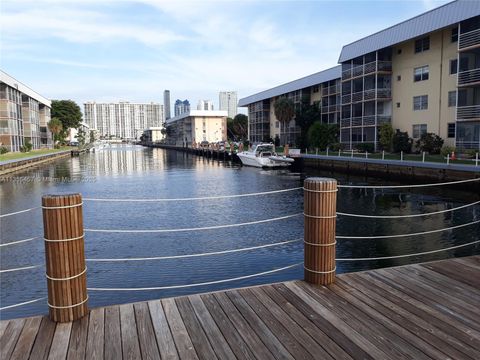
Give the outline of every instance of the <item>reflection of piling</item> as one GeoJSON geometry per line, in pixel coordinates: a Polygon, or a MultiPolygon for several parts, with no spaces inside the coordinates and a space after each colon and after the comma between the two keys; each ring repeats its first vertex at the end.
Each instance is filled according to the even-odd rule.
{"type": "Polygon", "coordinates": [[[335,238],[336,226],[336,208],[337,186],[336,180],[327,178],[309,178],[304,181],[304,213],[305,217],[304,222],[304,277],[307,282],[319,285],[326,285],[334,282],[335,276],[335,248],[336,242],[335,238]]]}
{"type": "Polygon", "coordinates": [[[82,199],[80,194],[73,194],[69,195],[47,195],[42,197],[43,218],[45,245],[49,313],[52,321],[59,322],[71,322],[88,314],[87,302],[88,298],[86,286],[86,267],[84,249],[84,237],[82,207],[82,199]]]}

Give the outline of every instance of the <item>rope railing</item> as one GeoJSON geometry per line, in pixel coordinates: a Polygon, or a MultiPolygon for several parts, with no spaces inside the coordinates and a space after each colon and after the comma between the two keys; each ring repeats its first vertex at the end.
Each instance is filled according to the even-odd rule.
{"type": "Polygon", "coordinates": [[[0,270],[0,273],[4,273],[20,271],[33,269],[38,268],[44,266],[39,264],[38,265],[34,265],[21,267],[8,269],[0,270]]]}
{"type": "Polygon", "coordinates": [[[125,198],[121,199],[109,198],[83,198],[84,201],[109,202],[169,202],[188,201],[211,200],[225,199],[258,196],[289,192],[303,189],[303,187],[297,187],[293,188],[261,192],[241,194],[227,195],[223,195],[207,197],[201,197],[179,198],[155,198],[151,199],[145,198],[135,199],[125,198]]]}
{"type": "Polygon", "coordinates": [[[12,241],[0,244],[0,247],[4,247],[18,244],[32,241],[38,239],[40,239],[40,237],[34,237],[25,239],[22,240],[12,241]]]}
{"type": "Polygon", "coordinates": [[[47,299],[45,298],[47,297],[43,297],[35,299],[32,300],[19,303],[7,306],[1,307],[0,306],[0,311],[5,310],[12,308],[13,308],[26,305],[40,301],[47,299]]]}
{"type": "Polygon", "coordinates": [[[35,208],[31,208],[14,212],[11,213],[1,214],[0,217],[1,218],[7,217],[15,215],[32,211],[41,208],[39,207],[33,207],[35,208]]]}
{"type": "Polygon", "coordinates": [[[455,229],[472,225],[478,223],[480,223],[480,219],[475,221],[471,222],[446,228],[428,231],[413,233],[403,234],[391,235],[369,236],[336,236],[337,239],[379,239],[394,238],[414,236],[424,235],[429,234],[441,232],[455,229]]]}
{"type": "Polygon", "coordinates": [[[87,262],[117,262],[140,261],[160,260],[173,259],[178,259],[198,257],[217,255],[249,251],[265,248],[274,247],[292,243],[299,242],[303,240],[303,238],[296,239],[274,243],[262,245],[243,248],[228,250],[212,252],[192,254],[152,257],[128,258],[100,258],[86,259],[87,262]]]}
{"type": "Polygon", "coordinates": [[[92,232],[115,233],[172,233],[177,232],[200,231],[211,230],[229,228],[245,226],[265,223],[288,219],[298,216],[303,215],[303,213],[295,213],[297,214],[288,215],[280,217],[273,218],[242,223],[221,225],[210,226],[206,227],[190,228],[166,229],[131,229],[133,230],[125,229],[84,229],[85,232],[92,232]]]}
{"type": "Polygon", "coordinates": [[[425,255],[447,251],[464,247],[470,246],[475,244],[480,243],[480,239],[475,241],[464,244],[454,246],[435,250],[427,251],[417,253],[389,256],[378,257],[356,258],[336,258],[335,261],[366,261],[381,260],[394,259],[410,257],[425,255]]]}
{"type": "Polygon", "coordinates": [[[231,278],[205,282],[189,284],[181,285],[163,286],[155,287],[133,288],[98,288],[100,287],[87,288],[87,290],[92,291],[139,291],[160,290],[164,290],[184,288],[188,288],[201,286],[218,284],[230,282],[252,278],[275,273],[293,268],[299,266],[303,264],[303,262],[302,262],[271,270],[248,275],[231,278]]]}
{"type": "Polygon", "coordinates": [[[476,178],[456,181],[439,183],[418,184],[404,185],[338,185],[338,188],[349,188],[370,189],[389,189],[412,188],[419,188],[426,187],[445,186],[473,182],[480,181],[480,177],[476,178]]]}
{"type": "Polygon", "coordinates": [[[418,217],[427,216],[451,212],[465,208],[480,204],[480,200],[475,202],[471,203],[454,208],[437,211],[426,213],[415,214],[405,215],[372,215],[356,214],[350,213],[336,212],[337,215],[352,217],[369,218],[389,219],[404,218],[411,218],[418,217]]]}

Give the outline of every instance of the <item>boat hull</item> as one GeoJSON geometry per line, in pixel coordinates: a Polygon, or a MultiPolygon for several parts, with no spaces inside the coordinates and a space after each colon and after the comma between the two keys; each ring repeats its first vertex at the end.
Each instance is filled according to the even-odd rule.
{"type": "Polygon", "coordinates": [[[282,167],[286,167],[291,165],[291,161],[279,161],[272,159],[268,157],[256,157],[255,155],[247,153],[238,153],[237,155],[241,161],[243,165],[261,168],[269,168],[282,167]]]}

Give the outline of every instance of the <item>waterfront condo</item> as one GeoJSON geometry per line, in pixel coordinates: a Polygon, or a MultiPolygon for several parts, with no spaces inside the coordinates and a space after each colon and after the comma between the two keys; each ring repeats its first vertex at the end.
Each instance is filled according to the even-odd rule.
{"type": "Polygon", "coordinates": [[[281,129],[273,110],[275,101],[279,98],[286,96],[298,104],[304,96],[312,104],[318,104],[321,111],[321,120],[325,123],[338,123],[340,128],[340,141],[348,150],[360,143],[372,143],[377,149],[379,128],[384,123],[391,123],[394,129],[405,131],[414,139],[418,139],[424,133],[429,132],[437,134],[445,140],[445,144],[462,149],[480,149],[480,1],[457,0],[354,42],[343,47],[339,59],[339,66],[239,100],[239,106],[249,106],[249,135],[251,141],[257,142],[285,131],[288,142],[294,143],[299,130],[293,118],[288,129],[281,129]]]}

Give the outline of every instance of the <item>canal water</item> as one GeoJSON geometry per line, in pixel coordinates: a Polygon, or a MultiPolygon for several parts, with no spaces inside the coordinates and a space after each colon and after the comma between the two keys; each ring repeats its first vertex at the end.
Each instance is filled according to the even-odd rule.
{"type": "MultiPolygon", "coordinates": [[[[288,170],[262,170],[195,156],[176,151],[119,145],[95,153],[67,159],[2,178],[0,182],[1,214],[39,206],[42,195],[78,192],[85,198],[118,199],[191,198],[262,192],[300,187],[305,176],[332,176],[343,184],[398,184],[379,179],[350,176],[338,173],[314,172],[299,173],[288,170]]],[[[161,202],[121,202],[83,201],[85,229],[122,230],[175,229],[206,227],[229,224],[238,224],[300,214],[283,220],[219,229],[164,233],[85,232],[86,259],[140,258],[204,253],[251,247],[303,238],[303,195],[301,190],[261,196],[202,200],[161,202]]],[[[88,262],[87,282],[89,288],[138,288],[161,287],[203,283],[246,276],[278,269],[303,262],[303,245],[300,240],[282,245],[254,250],[192,258],[117,262],[88,262]]],[[[401,215],[431,212],[456,207],[479,200],[479,195],[465,190],[459,185],[453,188],[440,187],[392,190],[339,189],[337,212],[383,215],[401,215]]],[[[474,225],[428,235],[372,240],[366,239],[338,240],[337,258],[376,257],[425,252],[479,240],[480,225],[474,225]]],[[[480,206],[472,206],[457,211],[425,217],[402,219],[367,219],[339,216],[337,220],[337,235],[354,236],[371,236],[413,233],[445,228],[477,220],[480,216],[480,206]]],[[[2,244],[35,236],[40,239],[0,248],[1,270],[44,264],[44,251],[41,209],[31,211],[1,219],[0,238],[2,244]]],[[[282,271],[216,284],[158,290],[120,291],[89,291],[89,306],[94,307],[303,278],[303,267],[297,266],[282,271]]],[[[1,273],[0,302],[3,307],[46,296],[45,268],[39,268],[1,273]]],[[[477,244],[445,252],[391,260],[338,262],[337,273],[350,272],[480,253],[480,248],[477,244]]],[[[48,313],[45,300],[0,311],[0,317],[4,319],[48,313]]]]}

